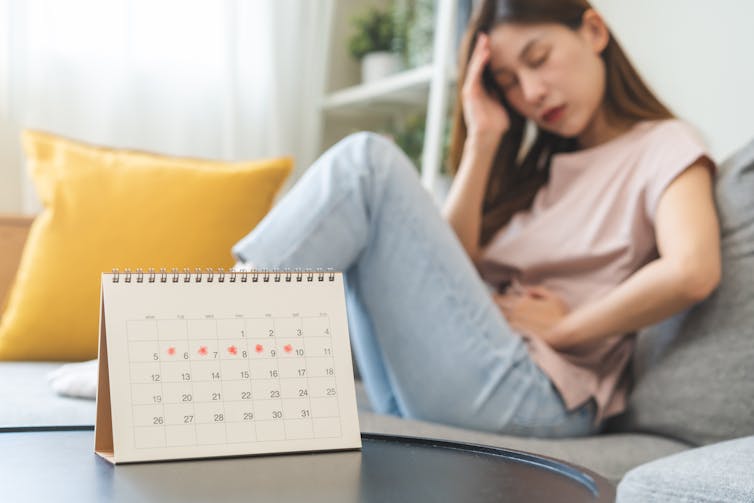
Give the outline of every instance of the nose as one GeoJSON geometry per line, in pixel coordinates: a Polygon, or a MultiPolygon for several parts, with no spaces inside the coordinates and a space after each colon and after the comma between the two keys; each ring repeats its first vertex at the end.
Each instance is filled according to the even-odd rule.
{"type": "Polygon", "coordinates": [[[523,71],[519,76],[519,82],[523,96],[527,103],[538,105],[542,103],[547,93],[546,86],[540,77],[534,71],[523,71]]]}

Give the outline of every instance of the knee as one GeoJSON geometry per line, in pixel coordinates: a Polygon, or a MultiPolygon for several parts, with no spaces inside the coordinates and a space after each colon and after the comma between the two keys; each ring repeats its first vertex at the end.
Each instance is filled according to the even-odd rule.
{"type": "Polygon", "coordinates": [[[366,157],[370,154],[370,150],[375,143],[380,143],[382,139],[378,134],[367,131],[361,131],[347,135],[335,144],[330,150],[341,156],[346,156],[351,159],[355,160],[359,160],[359,164],[368,164],[364,161],[370,160],[366,157]]]}
{"type": "Polygon", "coordinates": [[[416,175],[417,169],[399,146],[393,141],[380,134],[367,131],[362,131],[348,135],[338,143],[338,147],[348,152],[347,157],[357,162],[358,168],[369,171],[379,179],[395,173],[402,173],[411,172],[416,175]]]}
{"type": "Polygon", "coordinates": [[[380,134],[369,131],[361,131],[352,133],[343,138],[338,144],[348,149],[355,149],[361,152],[367,152],[371,149],[385,149],[398,148],[392,141],[380,134]]]}

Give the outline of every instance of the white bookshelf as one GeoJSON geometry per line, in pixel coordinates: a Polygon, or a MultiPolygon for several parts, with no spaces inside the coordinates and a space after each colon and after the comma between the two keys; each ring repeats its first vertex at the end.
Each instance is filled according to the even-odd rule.
{"type": "Polygon", "coordinates": [[[380,107],[386,107],[390,109],[394,106],[421,106],[426,103],[434,69],[432,65],[425,65],[420,67],[403,71],[375,82],[364,84],[358,84],[326,95],[323,102],[322,109],[327,113],[334,113],[348,115],[381,112],[380,107]],[[366,110],[376,106],[377,110],[366,110]]]}
{"type": "Polygon", "coordinates": [[[367,6],[381,4],[373,0],[333,0],[331,30],[328,51],[326,90],[321,100],[321,126],[320,143],[322,152],[350,131],[361,129],[377,129],[389,121],[396,120],[408,113],[426,113],[425,133],[421,159],[421,173],[423,184],[438,200],[442,199],[447,181],[439,180],[445,132],[451,94],[454,85],[456,56],[454,45],[457,9],[455,0],[435,0],[433,58],[430,64],[402,71],[376,82],[361,84],[359,66],[346,51],[347,40],[351,32],[350,19],[367,6]]]}

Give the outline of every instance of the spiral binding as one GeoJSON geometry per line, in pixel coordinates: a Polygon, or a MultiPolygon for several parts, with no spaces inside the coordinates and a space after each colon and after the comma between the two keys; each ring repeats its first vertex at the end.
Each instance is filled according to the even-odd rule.
{"type": "Polygon", "coordinates": [[[112,271],[112,283],[119,283],[122,277],[123,282],[128,283],[134,282],[139,283],[165,283],[169,282],[176,283],[180,282],[211,283],[215,282],[222,283],[226,282],[233,283],[237,282],[248,283],[250,278],[253,283],[261,281],[267,283],[272,279],[273,282],[293,282],[334,281],[336,272],[332,269],[311,269],[307,270],[298,268],[245,270],[231,270],[226,272],[223,268],[214,269],[210,268],[203,270],[199,267],[192,270],[186,267],[181,271],[177,268],[172,268],[169,273],[166,268],[160,268],[158,273],[154,268],[149,268],[146,272],[139,267],[133,272],[127,267],[122,273],[115,267],[112,271]]]}

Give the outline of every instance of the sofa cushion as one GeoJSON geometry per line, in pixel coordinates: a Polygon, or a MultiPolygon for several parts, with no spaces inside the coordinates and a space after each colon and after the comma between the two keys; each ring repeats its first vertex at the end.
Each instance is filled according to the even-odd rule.
{"type": "Polygon", "coordinates": [[[754,434],[754,293],[754,140],[722,165],[716,185],[716,199],[720,218],[723,271],[720,286],[708,299],[663,324],[651,328],[640,334],[635,358],[636,380],[627,412],[616,425],[621,430],[650,432],[677,438],[699,445],[754,434]]]}
{"type": "Polygon", "coordinates": [[[115,268],[232,267],[231,246],[257,224],[271,207],[274,197],[292,168],[292,160],[287,158],[234,163],[173,157],[92,146],[43,133],[26,131],[24,144],[31,172],[44,209],[32,225],[5,311],[0,320],[0,360],[82,360],[97,357],[100,275],[115,268]]]}
{"type": "Polygon", "coordinates": [[[702,502],[749,503],[754,501],[754,479],[751,475],[754,464],[754,437],[747,437],[689,450],[640,466],[628,473],[618,486],[617,503],[663,503],[676,501],[693,502],[702,502]]]}

